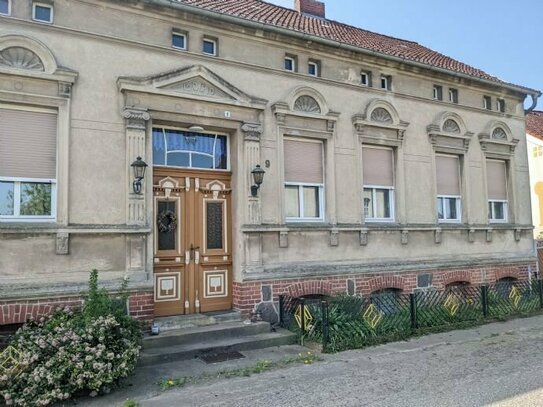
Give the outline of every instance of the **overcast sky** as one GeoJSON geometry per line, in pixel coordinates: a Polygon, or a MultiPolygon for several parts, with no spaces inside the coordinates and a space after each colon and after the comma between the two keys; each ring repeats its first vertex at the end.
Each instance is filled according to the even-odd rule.
{"type": "MultiPolygon", "coordinates": [[[[390,0],[379,2],[368,0],[325,0],[327,18],[376,32],[416,42],[480,69],[501,79],[515,84],[543,90],[543,0],[390,0]]],[[[271,3],[292,8],[295,0],[266,0],[271,3]]],[[[538,110],[543,110],[543,96],[538,102],[538,110]]]]}

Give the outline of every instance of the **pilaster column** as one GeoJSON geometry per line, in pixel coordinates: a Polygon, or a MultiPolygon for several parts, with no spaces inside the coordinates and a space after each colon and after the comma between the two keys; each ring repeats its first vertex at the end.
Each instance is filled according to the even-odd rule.
{"type": "Polygon", "coordinates": [[[123,118],[125,118],[126,142],[126,165],[127,195],[126,221],[128,225],[145,225],[146,221],[145,194],[147,188],[142,187],[142,193],[138,194],[134,193],[132,185],[134,178],[131,164],[138,156],[147,162],[147,158],[145,146],[147,121],[151,118],[146,109],[134,108],[125,108],[122,113],[123,118]]]}
{"type": "Polygon", "coordinates": [[[256,167],[254,166],[261,164],[260,145],[260,140],[263,130],[261,123],[250,123],[246,122],[241,127],[244,137],[245,172],[246,172],[245,178],[247,181],[246,189],[248,196],[248,208],[246,214],[247,218],[245,223],[250,224],[261,224],[261,209],[260,190],[257,197],[252,197],[250,193],[250,188],[253,183],[251,171],[256,167]]]}

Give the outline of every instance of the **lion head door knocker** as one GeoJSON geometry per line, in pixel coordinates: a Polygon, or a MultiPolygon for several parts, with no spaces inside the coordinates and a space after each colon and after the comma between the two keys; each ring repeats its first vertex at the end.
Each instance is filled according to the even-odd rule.
{"type": "Polygon", "coordinates": [[[177,226],[177,216],[174,211],[168,209],[160,212],[157,216],[157,223],[159,231],[163,233],[170,233],[176,230],[177,226]]]}

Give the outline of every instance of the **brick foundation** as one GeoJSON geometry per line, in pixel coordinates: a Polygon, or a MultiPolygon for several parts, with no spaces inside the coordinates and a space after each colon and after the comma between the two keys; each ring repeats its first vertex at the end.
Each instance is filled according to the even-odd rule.
{"type": "Polygon", "coordinates": [[[326,295],[346,293],[349,282],[354,283],[354,292],[361,295],[367,295],[382,289],[392,288],[407,292],[411,292],[417,288],[417,276],[421,274],[432,274],[432,286],[441,289],[449,284],[461,282],[473,285],[478,285],[484,283],[492,283],[503,278],[509,277],[521,280],[528,279],[530,268],[534,274],[536,270],[536,262],[532,262],[513,265],[496,265],[482,267],[426,270],[419,272],[413,271],[393,273],[370,273],[307,278],[259,281],[242,283],[238,282],[233,282],[233,306],[247,316],[264,302],[262,295],[262,286],[271,286],[272,301],[276,302],[281,294],[297,297],[313,295],[326,295]]]}
{"type": "MultiPolygon", "coordinates": [[[[15,324],[19,324],[24,323],[32,318],[36,319],[42,316],[50,314],[59,308],[79,308],[82,304],[82,297],[70,296],[72,297],[45,298],[39,299],[0,301],[0,325],[15,324]]],[[[131,294],[129,298],[129,312],[135,318],[144,322],[149,322],[153,319],[154,313],[152,292],[137,292],[131,294]]]]}

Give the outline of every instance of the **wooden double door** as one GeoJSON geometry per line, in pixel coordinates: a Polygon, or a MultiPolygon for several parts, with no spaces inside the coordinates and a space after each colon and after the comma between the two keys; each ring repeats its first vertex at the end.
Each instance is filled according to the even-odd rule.
{"type": "Polygon", "coordinates": [[[155,316],[166,316],[224,310],[230,310],[232,305],[231,183],[231,173],[222,171],[182,170],[154,166],[153,181],[155,227],[154,234],[154,258],[155,316]]]}

